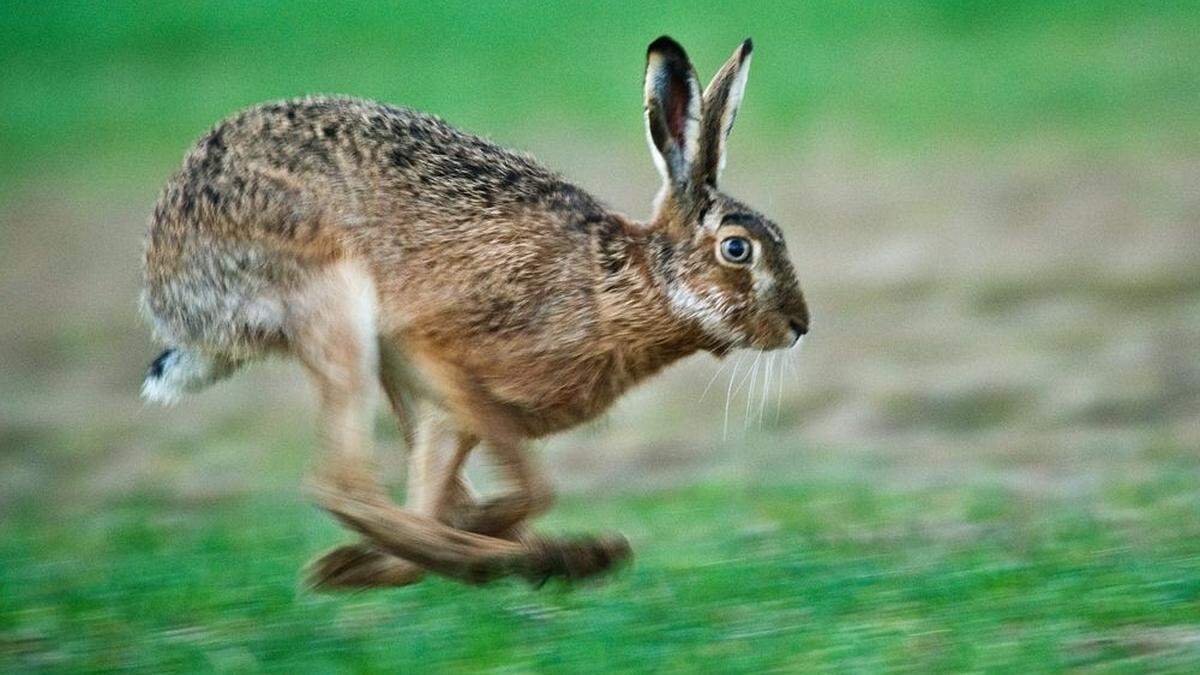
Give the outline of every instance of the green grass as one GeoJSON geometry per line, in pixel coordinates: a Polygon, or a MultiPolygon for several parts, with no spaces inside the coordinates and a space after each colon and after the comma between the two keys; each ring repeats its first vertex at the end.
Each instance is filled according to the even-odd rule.
{"type": "Polygon", "coordinates": [[[0,2],[0,250],[10,253],[0,350],[5,359],[0,424],[0,670],[292,671],[860,671],[1200,671],[1200,456],[1192,442],[1197,397],[1190,357],[1197,278],[1178,260],[1143,259],[1135,228],[1177,225],[1186,252],[1187,187],[1200,141],[1200,3],[1059,0],[864,2],[827,1],[507,3],[141,2],[0,2]],[[946,256],[980,255],[979,279],[966,286],[937,269],[869,288],[803,273],[823,328],[801,357],[811,368],[771,434],[721,440],[721,380],[703,406],[661,384],[630,430],[587,438],[639,451],[612,461],[623,494],[569,495],[544,526],[553,531],[621,530],[633,539],[637,562],[603,584],[533,590],[512,582],[477,590],[434,578],[407,589],[342,596],[311,595],[298,586],[298,567],[347,535],[291,491],[313,439],[286,400],[243,390],[244,416],[202,406],[138,414],[133,398],[139,371],[153,354],[133,313],[137,238],[156,189],[201,130],[242,105],[312,92],[341,92],[415,106],[512,145],[579,149],[568,167],[588,167],[595,149],[644,158],[640,95],[644,45],[663,32],[682,40],[704,78],[749,34],[757,54],[730,165],[819,203],[809,210],[782,193],[775,207],[798,235],[854,224],[845,244],[795,239],[798,261],[844,260],[848,267],[902,244],[942,245],[946,256]],[[1024,260],[1037,230],[1058,238],[1111,190],[1121,199],[1100,202],[1095,250],[1058,269],[1014,267],[955,243],[973,233],[1009,228],[1012,260],[1024,260]],[[993,187],[961,197],[921,187],[923,167],[946,163],[993,187]],[[643,464],[680,484],[693,475],[724,476],[695,488],[640,494],[643,464]],[[808,445],[829,437],[860,440],[818,452],[808,445]],[[1080,269],[1124,270],[1127,261],[1139,275],[1080,274],[1080,269]],[[932,374],[963,386],[934,388],[932,374]]]}
{"type": "Polygon", "coordinates": [[[273,669],[287,672],[457,670],[584,672],[686,670],[757,672],[765,668],[923,671],[998,669],[1031,673],[1097,664],[1120,671],[1200,668],[1200,497],[1195,490],[1195,459],[1161,473],[1113,485],[1086,503],[1057,498],[1032,498],[991,485],[899,492],[852,481],[775,486],[724,485],[599,501],[569,500],[547,526],[573,532],[611,525],[629,532],[639,554],[635,564],[605,583],[572,588],[552,584],[535,591],[513,581],[478,590],[435,579],[405,589],[344,596],[313,595],[297,589],[297,565],[342,536],[325,519],[293,498],[276,495],[197,506],[143,498],[71,518],[17,517],[0,531],[0,668],[273,669]]]}
{"type": "Polygon", "coordinates": [[[43,173],[82,161],[106,176],[160,172],[176,162],[180,153],[203,129],[237,108],[263,100],[315,92],[349,93],[420,107],[478,131],[516,142],[540,134],[594,138],[593,146],[640,144],[640,82],[644,46],[658,34],[671,33],[685,43],[706,79],[745,35],[758,44],[751,87],[740,125],[767,147],[821,145],[831,139],[874,153],[927,154],[955,147],[1007,151],[1027,145],[1145,152],[1196,150],[1200,102],[1200,13],[1195,2],[1042,1],[845,3],[828,0],[755,2],[557,3],[330,3],[275,0],[262,2],[164,3],[5,3],[0,10],[0,101],[0,166],[6,174],[43,173]]]}

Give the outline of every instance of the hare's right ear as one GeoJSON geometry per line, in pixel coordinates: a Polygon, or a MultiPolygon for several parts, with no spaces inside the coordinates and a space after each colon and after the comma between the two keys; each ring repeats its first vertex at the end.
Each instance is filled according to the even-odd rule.
{"type": "Polygon", "coordinates": [[[657,167],[664,179],[678,191],[685,191],[691,178],[693,166],[699,152],[701,96],[699,83],[693,67],[682,47],[671,38],[662,35],[648,46],[644,89],[645,99],[645,116],[648,140],[657,167]]]}

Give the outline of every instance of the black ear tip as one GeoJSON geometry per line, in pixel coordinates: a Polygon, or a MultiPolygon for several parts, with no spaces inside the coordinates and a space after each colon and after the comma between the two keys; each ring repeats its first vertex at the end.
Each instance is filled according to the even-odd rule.
{"type": "Polygon", "coordinates": [[[748,37],[742,42],[741,47],[741,59],[743,60],[750,55],[753,49],[753,44],[751,38],[748,37]]]}
{"type": "Polygon", "coordinates": [[[662,35],[649,44],[647,50],[647,54],[660,53],[666,56],[680,58],[686,60],[686,54],[680,44],[670,37],[666,35],[662,35]]]}

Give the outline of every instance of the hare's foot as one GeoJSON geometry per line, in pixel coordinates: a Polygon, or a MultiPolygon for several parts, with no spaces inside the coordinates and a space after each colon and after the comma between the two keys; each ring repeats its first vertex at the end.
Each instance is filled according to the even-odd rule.
{"type": "MultiPolygon", "coordinates": [[[[425,577],[426,571],[419,565],[381,550],[364,540],[357,543],[335,547],[309,563],[305,570],[306,583],[309,588],[320,591],[338,591],[370,588],[406,586],[419,582],[425,577]]],[[[515,542],[527,542],[536,538],[522,522],[501,531],[479,531],[475,533],[515,542]]],[[[465,497],[455,507],[450,516],[452,528],[463,529],[458,523],[472,519],[468,514],[479,510],[480,505],[465,497]]]]}
{"type": "Polygon", "coordinates": [[[534,535],[526,537],[525,544],[528,550],[527,566],[518,573],[536,586],[540,586],[553,577],[569,581],[577,581],[598,575],[618,567],[632,558],[632,551],[627,540],[621,534],[607,534],[599,536],[587,536],[564,538],[551,538],[534,535]]]}
{"type": "MultiPolygon", "coordinates": [[[[495,560],[488,564],[475,565],[464,574],[448,575],[473,583],[485,583],[508,574],[514,574],[539,587],[551,579],[558,578],[571,582],[582,580],[613,570],[631,557],[631,551],[624,537],[611,535],[595,538],[551,539],[534,536],[527,538],[527,550],[520,560],[495,560]]],[[[426,571],[416,564],[379,550],[366,542],[336,547],[314,561],[307,568],[307,583],[313,589],[323,591],[342,591],[369,588],[398,587],[413,584],[424,578],[426,571]]]]}
{"type": "Polygon", "coordinates": [[[523,529],[523,523],[532,516],[547,511],[554,499],[548,491],[532,495],[523,493],[502,495],[483,502],[472,501],[458,504],[449,521],[456,527],[466,531],[513,540],[518,540],[523,529]]]}
{"type": "MultiPolygon", "coordinates": [[[[321,591],[336,591],[410,585],[423,579],[427,572],[422,567],[408,560],[391,554],[364,540],[357,543],[336,547],[311,562],[306,568],[305,577],[309,588],[321,591]]],[[[483,522],[487,520],[474,517],[482,508],[475,500],[469,486],[463,477],[455,486],[454,499],[441,501],[450,512],[434,514],[438,521],[446,517],[453,528],[514,542],[525,542],[534,536],[524,524],[520,523],[489,531],[477,531],[461,526],[465,522],[483,522]]]]}
{"type": "MultiPolygon", "coordinates": [[[[529,531],[527,527],[518,526],[505,533],[506,543],[519,545],[520,549],[507,549],[502,554],[462,557],[453,568],[437,566],[432,571],[473,584],[484,584],[507,575],[516,575],[537,586],[555,578],[571,581],[586,579],[607,572],[629,560],[632,554],[627,541],[618,534],[596,537],[557,538],[540,536],[529,531]]],[[[408,586],[425,577],[425,568],[396,554],[396,548],[378,548],[379,544],[366,541],[340,546],[320,557],[308,567],[308,584],[315,589],[325,591],[363,589],[367,587],[408,586]]]]}
{"type": "Polygon", "coordinates": [[[522,544],[454,529],[432,518],[403,510],[377,497],[374,490],[359,490],[341,481],[317,480],[312,491],[317,502],[344,525],[363,536],[375,548],[394,557],[409,560],[429,571],[466,582],[478,584],[518,573],[526,567],[527,550],[522,544]]]}
{"type": "Polygon", "coordinates": [[[306,584],[314,590],[333,591],[383,587],[396,587],[409,585],[422,580],[427,572],[415,564],[381,551],[364,541],[334,548],[310,562],[305,571],[306,584]]]}

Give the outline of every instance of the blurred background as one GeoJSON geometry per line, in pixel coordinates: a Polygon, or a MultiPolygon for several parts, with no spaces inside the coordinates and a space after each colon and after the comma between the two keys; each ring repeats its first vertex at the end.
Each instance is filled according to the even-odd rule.
{"type": "MultiPolygon", "coordinates": [[[[1200,36],[1200,2],[700,2],[646,3],[403,3],[236,2],[4,3],[0,8],[0,634],[0,669],[394,669],[420,665],[463,670],[918,669],[1121,667],[1186,671],[1200,667],[1200,36]],[[546,530],[626,532],[641,557],[609,582],[580,589],[503,584],[482,591],[432,579],[410,589],[348,596],[315,596],[300,588],[299,565],[346,537],[298,492],[315,445],[312,394],[294,363],[262,364],[172,410],[143,407],[136,394],[145,365],[158,353],[137,313],[142,234],[157,191],[204,129],[244,105],[312,93],[344,93],[414,107],[534,156],[620,210],[644,219],[659,183],[642,133],[641,83],[645,45],[664,32],[684,43],[705,82],[743,37],[752,36],[756,52],[723,186],[783,225],[813,313],[813,332],[790,357],[694,357],[626,397],[604,421],[551,440],[538,449],[565,495],[546,530]]],[[[381,410],[378,427],[386,471],[399,484],[403,469],[401,442],[381,410]]]]}

